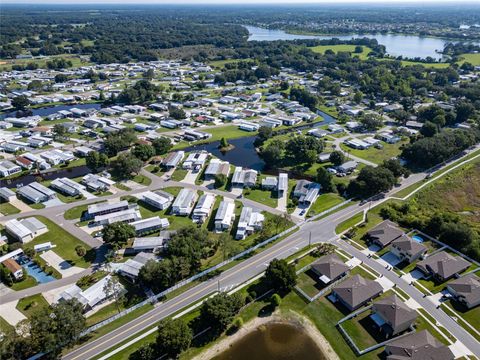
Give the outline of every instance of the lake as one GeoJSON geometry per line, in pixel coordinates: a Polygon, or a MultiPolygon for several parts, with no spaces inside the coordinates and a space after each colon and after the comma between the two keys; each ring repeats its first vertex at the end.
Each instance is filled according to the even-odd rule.
{"type": "Polygon", "coordinates": [[[85,165],[81,166],[66,168],[59,168],[50,169],[40,174],[28,174],[11,180],[1,179],[0,182],[0,187],[5,187],[12,188],[27,185],[37,180],[35,179],[40,176],[44,180],[52,180],[63,177],[74,178],[87,175],[92,171],[85,165]]]}
{"type": "Polygon", "coordinates": [[[259,327],[236,342],[226,351],[215,357],[211,360],[265,360],[269,359],[282,360],[325,360],[326,358],[321,350],[305,330],[293,325],[284,323],[271,323],[264,326],[259,327]]]}
{"type": "Polygon", "coordinates": [[[409,58],[413,58],[418,57],[425,58],[429,56],[435,59],[442,59],[442,54],[437,54],[436,50],[443,51],[445,44],[452,41],[437,38],[392,34],[357,34],[349,35],[327,36],[303,35],[289,34],[282,30],[273,30],[252,26],[245,26],[249,32],[249,41],[264,41],[285,40],[308,39],[316,39],[325,40],[335,38],[342,40],[349,40],[353,38],[373,38],[377,40],[379,44],[384,45],[388,54],[394,56],[401,56],[409,58]]]}

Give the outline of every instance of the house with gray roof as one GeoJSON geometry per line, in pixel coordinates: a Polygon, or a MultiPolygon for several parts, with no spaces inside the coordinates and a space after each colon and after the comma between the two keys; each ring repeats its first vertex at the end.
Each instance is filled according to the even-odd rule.
{"type": "Polygon", "coordinates": [[[391,243],[390,251],[397,257],[402,261],[406,261],[409,263],[411,263],[422,257],[427,251],[427,247],[420,243],[405,235],[403,235],[391,243]]]}
{"type": "Polygon", "coordinates": [[[22,243],[26,243],[32,240],[36,237],[48,231],[48,227],[35,217],[31,217],[19,220],[15,219],[10,220],[5,223],[5,228],[7,233],[22,243]]]}
{"type": "Polygon", "coordinates": [[[185,216],[189,216],[198,197],[197,192],[191,189],[183,188],[179,193],[172,205],[172,214],[176,215],[185,216]]]}
{"type": "Polygon", "coordinates": [[[319,278],[324,284],[328,284],[333,282],[346,275],[349,270],[349,268],[335,253],[323,256],[311,264],[311,268],[314,273],[319,276],[319,278]]]}
{"type": "Polygon", "coordinates": [[[399,334],[411,328],[413,325],[418,315],[416,311],[407,306],[396,294],[375,301],[372,306],[372,313],[371,317],[382,333],[387,337],[399,334]]]}
{"type": "Polygon", "coordinates": [[[460,256],[454,256],[444,251],[439,252],[434,254],[417,263],[416,267],[423,273],[428,276],[433,276],[437,280],[442,282],[447,280],[457,275],[470,267],[471,263],[460,256]]]}
{"type": "Polygon", "coordinates": [[[353,311],[368,303],[372,299],[380,295],[383,291],[382,286],[377,282],[363,278],[361,275],[355,275],[343,281],[332,289],[332,293],[335,299],[351,311],[353,311]]]}
{"type": "Polygon", "coordinates": [[[220,159],[212,159],[206,169],[204,173],[204,176],[205,180],[209,180],[214,179],[216,175],[222,174],[228,177],[228,176],[230,172],[230,166],[229,162],[218,160],[220,159]]]}
{"type": "Polygon", "coordinates": [[[447,290],[454,296],[455,300],[466,306],[469,309],[473,308],[480,305],[480,277],[473,273],[471,273],[457,279],[453,280],[447,284],[447,290]]]}
{"type": "Polygon", "coordinates": [[[378,247],[383,248],[388,245],[395,240],[401,237],[404,233],[396,224],[389,220],[385,220],[372,229],[366,233],[367,240],[374,244],[380,246],[378,247]]]}
{"type": "Polygon", "coordinates": [[[455,357],[449,348],[442,343],[426,330],[421,331],[393,340],[385,346],[386,360],[453,360],[455,357]]]}
{"type": "Polygon", "coordinates": [[[0,188],[0,198],[5,201],[8,202],[12,201],[12,200],[16,199],[16,194],[11,190],[5,187],[1,187],[3,188],[0,188]]]}
{"type": "Polygon", "coordinates": [[[215,229],[217,232],[221,232],[230,228],[235,218],[235,203],[232,201],[228,201],[223,200],[220,203],[215,215],[215,229]]]}
{"type": "Polygon", "coordinates": [[[154,261],[158,258],[152,253],[140,252],[132,259],[127,260],[126,262],[122,264],[120,268],[118,269],[118,273],[123,276],[128,277],[131,281],[135,282],[138,276],[140,269],[150,260],[154,261]]]}
{"type": "Polygon", "coordinates": [[[33,182],[29,184],[18,189],[17,192],[19,195],[33,203],[38,203],[53,199],[56,197],[56,193],[52,190],[37,182],[33,182]]]}

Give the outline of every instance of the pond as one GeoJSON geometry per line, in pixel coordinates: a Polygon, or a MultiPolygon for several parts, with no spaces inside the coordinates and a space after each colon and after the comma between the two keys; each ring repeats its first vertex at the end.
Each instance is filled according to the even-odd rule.
{"type": "Polygon", "coordinates": [[[415,57],[425,58],[429,56],[435,59],[442,59],[442,54],[436,53],[444,49],[445,44],[453,41],[437,38],[425,37],[410,35],[388,34],[355,34],[349,35],[327,36],[303,35],[289,34],[282,30],[273,30],[252,26],[245,26],[249,32],[249,41],[264,41],[285,40],[308,39],[318,39],[323,40],[335,38],[342,40],[349,40],[353,38],[373,38],[377,40],[379,44],[384,45],[388,54],[394,56],[402,56],[408,58],[417,58],[415,57]]]}
{"type": "MultiPolygon", "coordinates": [[[[230,144],[234,146],[232,150],[225,152],[221,152],[219,149],[219,141],[198,145],[194,145],[184,149],[187,152],[204,150],[208,152],[222,160],[227,161],[233,165],[253,169],[258,171],[262,170],[265,164],[263,160],[258,154],[255,148],[254,143],[256,136],[248,136],[243,138],[233,139],[227,139],[230,144]]],[[[323,121],[313,124],[307,124],[295,128],[295,130],[303,130],[309,128],[316,127],[332,123],[337,120],[324,112],[318,111],[319,115],[323,116],[323,121]]]]}
{"type": "MultiPolygon", "coordinates": [[[[59,105],[49,106],[32,109],[31,108],[33,115],[38,115],[44,117],[52,114],[62,110],[69,110],[73,108],[86,109],[92,109],[92,108],[97,110],[101,108],[101,103],[90,103],[88,104],[73,104],[67,105],[63,104],[59,105]]],[[[16,111],[11,111],[6,113],[0,114],[0,119],[11,117],[15,117],[16,111]]]]}
{"type": "Polygon", "coordinates": [[[325,360],[326,358],[322,351],[306,331],[297,326],[285,323],[270,323],[256,329],[233,344],[228,350],[213,358],[215,360],[264,360],[268,359],[283,360],[325,360]]]}

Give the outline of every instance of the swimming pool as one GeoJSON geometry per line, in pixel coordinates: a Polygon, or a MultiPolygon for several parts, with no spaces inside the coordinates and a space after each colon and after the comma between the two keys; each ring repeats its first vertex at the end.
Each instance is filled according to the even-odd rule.
{"type": "Polygon", "coordinates": [[[412,239],[419,243],[423,243],[423,241],[424,241],[422,237],[418,235],[414,235],[413,237],[412,235],[412,239]]]}
{"type": "Polygon", "coordinates": [[[46,283],[55,280],[55,278],[54,277],[47,274],[37,265],[32,261],[30,260],[21,265],[26,269],[26,270],[28,274],[34,278],[39,283],[46,283]]]}

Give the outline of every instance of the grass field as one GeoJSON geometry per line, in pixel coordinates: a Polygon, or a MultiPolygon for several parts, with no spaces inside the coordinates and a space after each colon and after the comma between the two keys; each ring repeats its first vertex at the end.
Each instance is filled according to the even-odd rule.
{"type": "Polygon", "coordinates": [[[0,71],[10,71],[13,65],[20,65],[24,66],[30,63],[35,63],[41,68],[46,68],[46,62],[55,58],[63,58],[72,62],[72,68],[89,65],[89,62],[83,62],[78,56],[67,54],[62,55],[48,56],[48,57],[29,59],[12,59],[14,60],[6,59],[0,59],[2,64],[0,67],[0,71]]]}
{"type": "Polygon", "coordinates": [[[354,149],[344,144],[340,144],[341,149],[353,155],[377,164],[381,164],[385,160],[398,156],[401,152],[400,147],[403,145],[408,143],[408,140],[402,140],[395,144],[389,144],[382,141],[381,143],[383,147],[382,149],[378,149],[373,146],[369,148],[364,150],[354,149]]]}
{"type": "Polygon", "coordinates": [[[184,179],[188,172],[189,171],[184,169],[178,168],[173,172],[173,173],[171,176],[171,180],[176,181],[180,181],[184,180],[184,179]]]}
{"type": "Polygon", "coordinates": [[[345,199],[339,195],[334,193],[326,193],[318,196],[315,202],[310,208],[308,212],[307,217],[311,217],[324,211],[328,209],[345,201],[345,199]]]}
{"type": "Polygon", "coordinates": [[[207,140],[210,142],[221,140],[224,136],[227,140],[232,139],[256,135],[256,132],[250,132],[241,130],[235,125],[227,125],[225,126],[220,126],[203,130],[208,133],[212,134],[212,137],[207,140]]]}
{"type": "Polygon", "coordinates": [[[335,230],[337,234],[339,234],[347,230],[362,221],[363,217],[363,213],[358,213],[352,217],[342,222],[337,226],[335,230]]]}
{"type": "Polygon", "coordinates": [[[137,174],[139,175],[134,176],[132,180],[137,183],[142,185],[147,186],[151,184],[152,180],[149,178],[141,174],[137,174]]]}
{"type": "Polygon", "coordinates": [[[19,213],[21,211],[14,206],[9,203],[3,203],[1,204],[0,205],[0,213],[4,215],[11,215],[19,213]]]}
{"type": "Polygon", "coordinates": [[[49,305],[45,299],[41,294],[37,294],[31,296],[20,299],[16,307],[20,311],[28,318],[35,312],[40,309],[48,307],[49,305]]]}
{"type": "Polygon", "coordinates": [[[473,53],[471,54],[464,54],[460,55],[461,59],[461,61],[459,61],[459,64],[463,64],[464,62],[468,62],[475,66],[480,66],[480,53],[473,54],[473,53]]]}
{"type": "Polygon", "coordinates": [[[356,56],[360,58],[362,60],[366,60],[371,51],[372,51],[370,47],[362,46],[364,52],[356,54],[355,51],[356,45],[340,44],[342,45],[321,45],[313,47],[309,47],[312,51],[317,53],[324,54],[326,50],[331,50],[335,53],[344,52],[349,52],[352,56],[356,56]]]}
{"type": "MultiPolygon", "coordinates": [[[[243,195],[244,193],[244,197],[253,201],[263,204],[272,208],[276,208],[278,203],[277,196],[277,192],[275,191],[263,190],[261,188],[258,188],[254,189],[244,190],[243,195]]],[[[261,182],[261,180],[258,181],[261,182]]]]}
{"type": "Polygon", "coordinates": [[[28,275],[25,279],[19,282],[14,282],[10,288],[13,290],[18,291],[35,286],[37,285],[37,281],[32,277],[28,275]]]}
{"type": "Polygon", "coordinates": [[[87,268],[94,259],[95,257],[95,251],[89,246],[66,231],[60,226],[45,217],[39,216],[35,217],[48,227],[48,232],[44,233],[28,243],[26,246],[33,249],[34,245],[36,245],[47,242],[50,242],[56,246],[52,250],[72,265],[87,268]],[[87,250],[87,254],[83,257],[78,256],[74,248],[79,245],[83,246],[87,250]]]}

